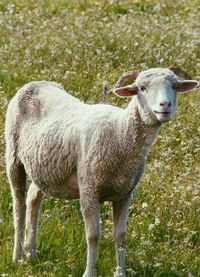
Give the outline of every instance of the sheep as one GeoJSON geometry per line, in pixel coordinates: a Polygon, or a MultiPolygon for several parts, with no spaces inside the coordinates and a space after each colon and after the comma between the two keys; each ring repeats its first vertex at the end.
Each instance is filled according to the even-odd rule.
{"type": "Polygon", "coordinates": [[[36,254],[36,239],[39,213],[44,194],[60,198],[71,199],[79,198],[85,226],[87,245],[87,259],[84,277],[91,277],[94,271],[97,251],[100,237],[100,219],[99,204],[105,201],[111,201],[113,206],[113,216],[114,226],[113,231],[117,262],[115,276],[126,276],[125,267],[124,241],[127,223],[128,211],[134,189],[138,183],[143,173],[148,152],[155,139],[162,124],[171,120],[175,112],[177,93],[192,90],[198,85],[197,81],[191,80],[188,74],[180,69],[174,68],[154,68],[139,72],[129,72],[123,75],[116,84],[113,90],[115,94],[121,97],[133,97],[125,109],[106,104],[85,104],[78,99],[66,93],[62,86],[54,82],[40,81],[28,83],[17,92],[10,102],[7,109],[5,130],[6,146],[6,167],[13,200],[14,227],[15,231],[14,241],[13,260],[16,264],[23,261],[24,253],[28,257],[34,258],[36,254]],[[26,175],[32,180],[25,198],[26,182],[26,175]],[[135,80],[131,85],[121,86],[125,82],[135,80]],[[187,80],[179,80],[180,76],[187,80]]]}

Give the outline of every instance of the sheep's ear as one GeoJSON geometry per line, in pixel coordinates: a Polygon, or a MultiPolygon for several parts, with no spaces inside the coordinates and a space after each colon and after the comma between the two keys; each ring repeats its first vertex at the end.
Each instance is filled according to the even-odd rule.
{"type": "Polygon", "coordinates": [[[138,87],[134,84],[126,86],[125,87],[115,88],[113,91],[115,94],[121,97],[127,97],[137,95],[138,87]]]}
{"type": "Polygon", "coordinates": [[[175,87],[175,89],[179,92],[185,92],[189,91],[193,89],[200,84],[197,81],[193,80],[179,80],[175,87]]]}

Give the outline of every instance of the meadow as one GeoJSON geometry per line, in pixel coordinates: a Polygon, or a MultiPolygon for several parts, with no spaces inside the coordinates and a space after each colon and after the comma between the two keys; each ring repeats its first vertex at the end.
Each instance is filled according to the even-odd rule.
{"type": "MultiPolygon", "coordinates": [[[[36,261],[27,261],[17,267],[12,264],[13,231],[12,200],[5,172],[4,155],[5,146],[4,137],[4,126],[5,114],[8,101],[22,85],[33,80],[49,80],[62,83],[67,91],[88,103],[96,103],[103,102],[125,107],[129,100],[120,99],[110,92],[107,96],[102,96],[102,85],[105,81],[111,88],[123,72],[135,69],[142,70],[152,67],[161,67],[178,66],[191,74],[194,79],[200,80],[200,27],[199,20],[200,8],[198,0],[181,0],[177,1],[167,0],[101,0],[67,0],[44,1],[24,0],[0,0],[0,7],[0,276],[23,277],[50,276],[61,277],[66,276],[79,277],[83,273],[86,259],[86,245],[83,222],[78,201],[60,200],[46,196],[41,211],[38,241],[38,257],[36,261]]],[[[129,221],[126,239],[126,258],[127,276],[158,277],[192,277],[200,276],[200,120],[200,91],[198,89],[192,92],[180,95],[175,119],[163,126],[156,142],[149,153],[145,173],[136,190],[129,212],[129,221]]],[[[111,277],[115,269],[115,254],[112,236],[112,225],[111,204],[107,202],[101,206],[102,222],[102,234],[96,268],[96,276],[111,277]]]]}

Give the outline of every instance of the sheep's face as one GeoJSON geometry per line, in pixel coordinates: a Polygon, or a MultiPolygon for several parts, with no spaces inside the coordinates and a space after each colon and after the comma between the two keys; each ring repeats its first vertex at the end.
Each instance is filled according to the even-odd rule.
{"type": "Polygon", "coordinates": [[[179,80],[175,74],[169,69],[156,68],[144,71],[139,74],[135,82],[131,85],[124,87],[115,89],[114,92],[120,96],[124,97],[137,95],[137,98],[139,103],[141,116],[145,122],[150,124],[158,122],[163,123],[169,121],[173,116],[175,112],[177,99],[177,92],[183,92],[188,91],[194,88],[198,85],[198,81],[188,80],[179,80]]]}
{"type": "Polygon", "coordinates": [[[144,76],[136,81],[138,99],[141,106],[143,110],[147,115],[149,117],[154,121],[158,121],[162,123],[170,120],[173,116],[175,112],[177,95],[175,88],[176,78],[172,78],[172,76],[162,74],[156,75],[150,75],[149,73],[148,78],[144,76]]]}

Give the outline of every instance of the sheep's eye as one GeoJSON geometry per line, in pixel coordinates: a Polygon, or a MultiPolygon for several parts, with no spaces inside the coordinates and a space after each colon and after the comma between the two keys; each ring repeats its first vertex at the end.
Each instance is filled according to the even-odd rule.
{"type": "Polygon", "coordinates": [[[145,86],[141,86],[140,89],[142,92],[147,91],[147,88],[145,86]]]}

